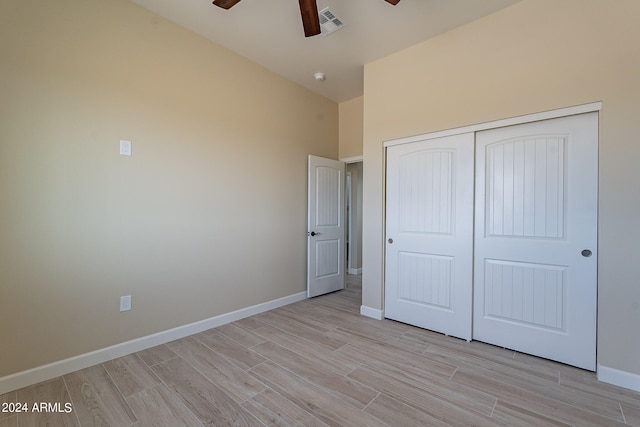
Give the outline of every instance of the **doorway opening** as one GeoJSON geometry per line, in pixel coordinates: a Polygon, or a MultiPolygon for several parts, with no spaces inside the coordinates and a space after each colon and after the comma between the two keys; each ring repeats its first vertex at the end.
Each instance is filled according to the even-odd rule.
{"type": "Polygon", "coordinates": [[[347,274],[346,281],[346,287],[357,288],[361,288],[362,260],[362,232],[363,168],[363,163],[362,158],[344,160],[346,164],[346,230],[346,243],[345,270],[347,274]]]}

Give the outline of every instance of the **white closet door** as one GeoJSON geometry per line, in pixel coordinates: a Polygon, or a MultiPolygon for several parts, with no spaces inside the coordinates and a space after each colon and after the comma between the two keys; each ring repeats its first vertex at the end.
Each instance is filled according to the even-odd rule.
{"type": "Polygon", "coordinates": [[[387,151],[387,184],[385,300],[385,317],[469,340],[471,339],[472,289],[474,133],[469,133],[389,147],[387,151]]]}
{"type": "Polygon", "coordinates": [[[598,119],[597,112],[480,132],[476,134],[476,185],[473,338],[479,340],[566,363],[595,371],[596,351],[597,255],[597,239],[598,119]]]}

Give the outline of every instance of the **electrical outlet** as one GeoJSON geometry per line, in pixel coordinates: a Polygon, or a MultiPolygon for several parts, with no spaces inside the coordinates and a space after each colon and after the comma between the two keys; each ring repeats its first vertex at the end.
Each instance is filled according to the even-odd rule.
{"type": "Polygon", "coordinates": [[[131,295],[126,295],[128,296],[121,296],[120,299],[120,312],[132,310],[131,309],[131,295]]]}

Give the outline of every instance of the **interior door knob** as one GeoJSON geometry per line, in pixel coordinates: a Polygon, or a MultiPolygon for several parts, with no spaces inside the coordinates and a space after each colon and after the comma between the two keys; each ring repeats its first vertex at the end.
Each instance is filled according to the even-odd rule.
{"type": "Polygon", "coordinates": [[[312,236],[320,235],[321,233],[313,231],[309,234],[312,236]]]}
{"type": "Polygon", "coordinates": [[[389,244],[392,244],[393,243],[393,239],[391,238],[389,238],[388,241],[389,244]]]}
{"type": "Polygon", "coordinates": [[[581,251],[581,255],[584,257],[590,257],[592,255],[592,251],[588,249],[585,249],[581,251]]]}

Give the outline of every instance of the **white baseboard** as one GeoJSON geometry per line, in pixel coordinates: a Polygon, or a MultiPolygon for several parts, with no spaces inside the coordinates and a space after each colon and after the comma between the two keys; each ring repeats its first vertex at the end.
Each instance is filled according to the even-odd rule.
{"type": "Polygon", "coordinates": [[[132,340],[94,351],[13,374],[0,378],[0,395],[15,390],[25,387],[120,357],[188,336],[238,320],[306,299],[306,291],[295,294],[203,320],[132,340]]]}
{"type": "Polygon", "coordinates": [[[597,369],[597,376],[598,380],[607,383],[640,392],[640,375],[607,367],[598,364],[597,369]]]}
{"type": "Polygon", "coordinates": [[[372,318],[377,320],[381,320],[384,318],[384,314],[382,310],[374,309],[373,308],[362,305],[361,304],[360,310],[360,314],[364,316],[372,318]]]}
{"type": "Polygon", "coordinates": [[[362,268],[349,268],[347,272],[348,274],[353,275],[358,275],[362,274],[362,268]]]}

